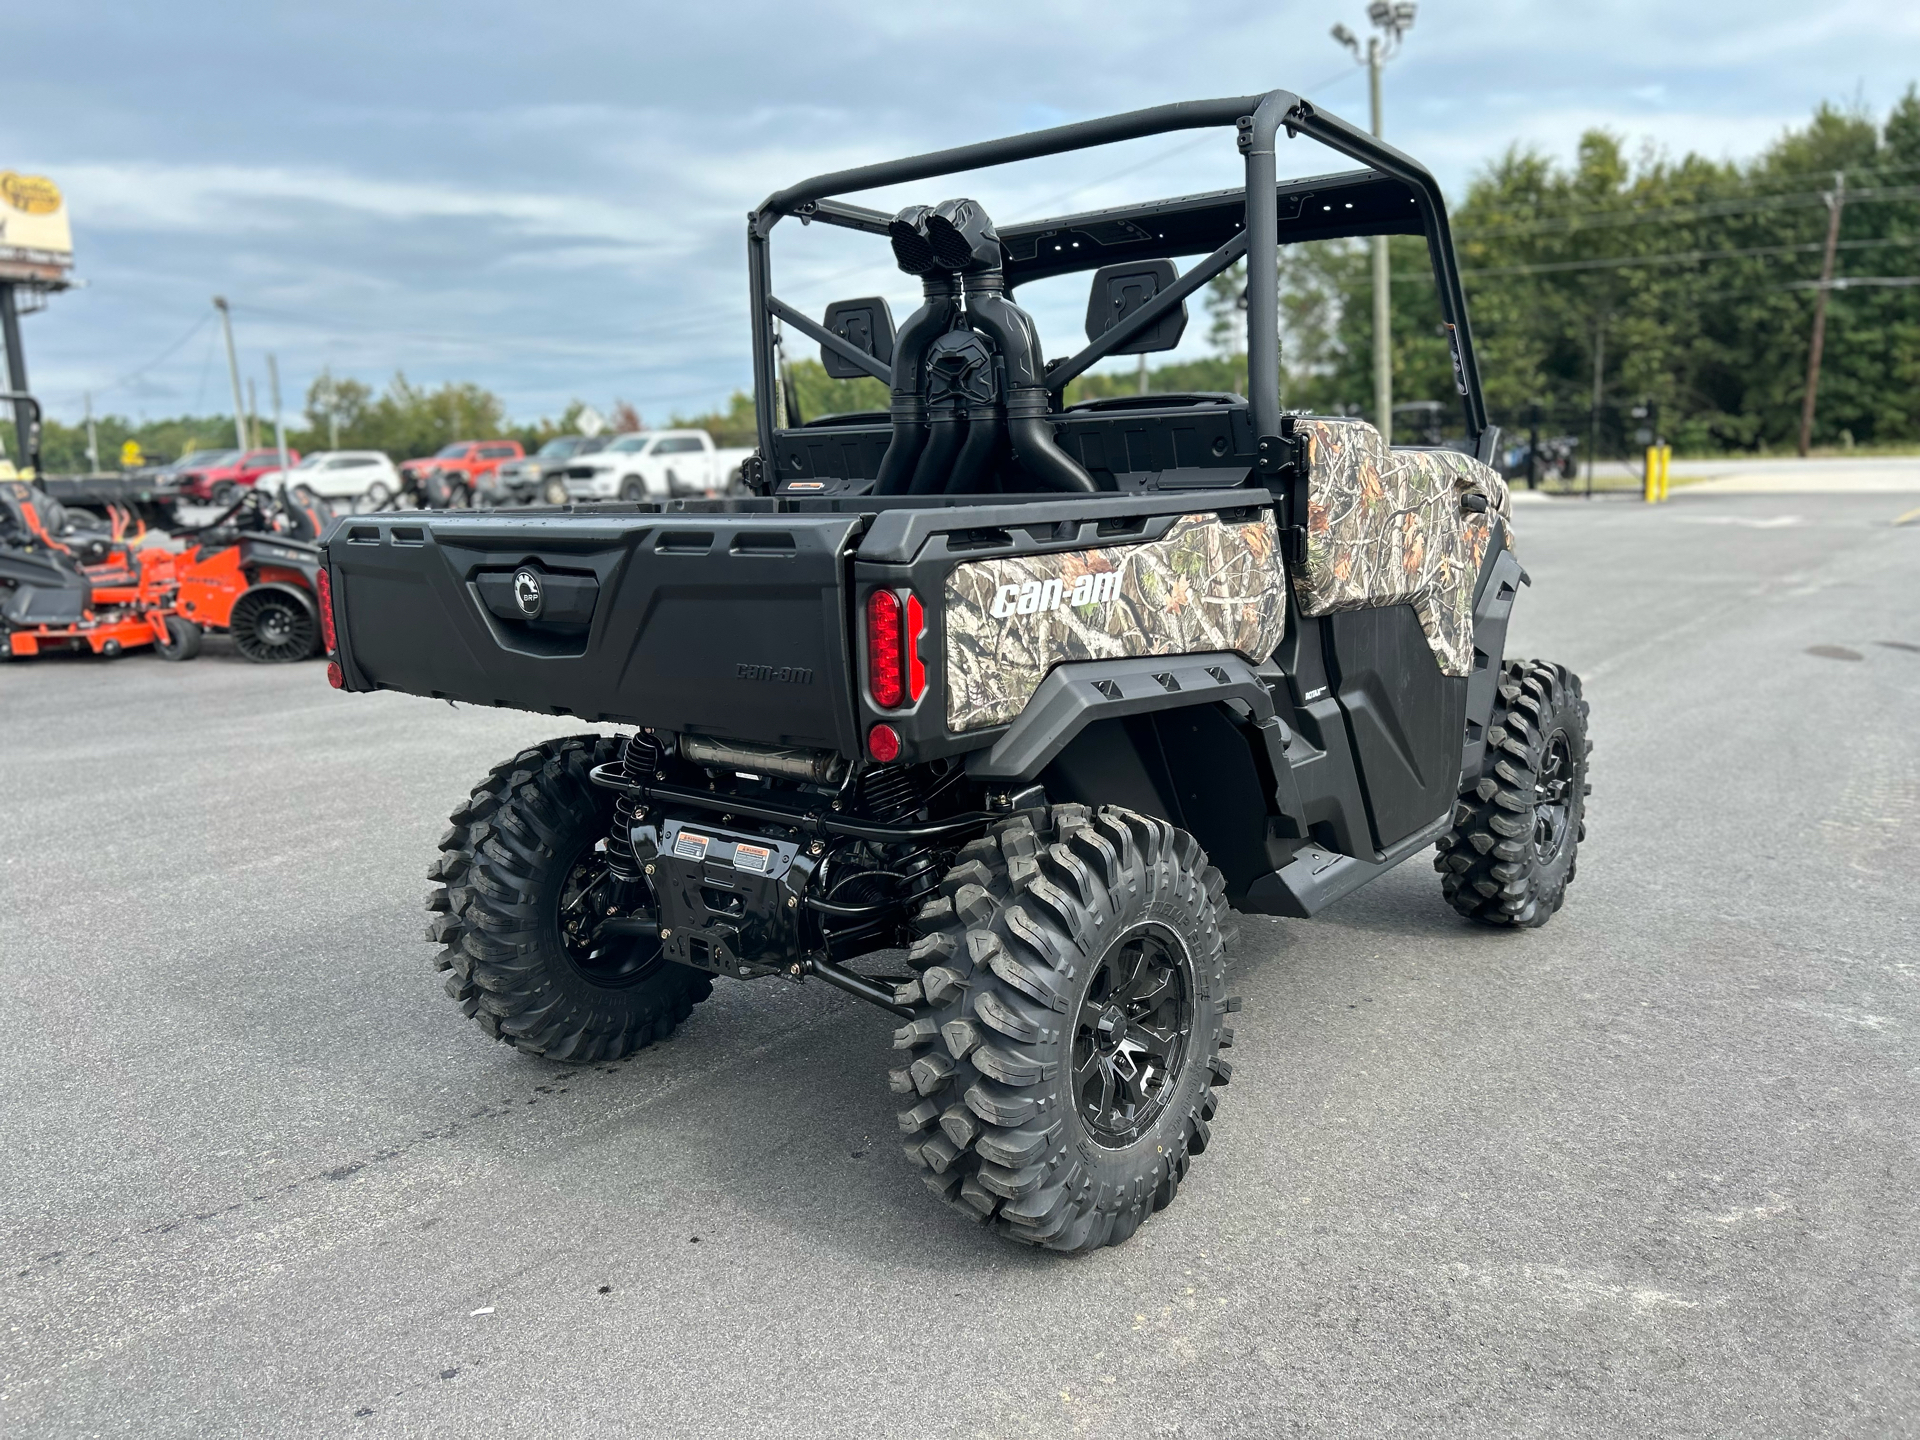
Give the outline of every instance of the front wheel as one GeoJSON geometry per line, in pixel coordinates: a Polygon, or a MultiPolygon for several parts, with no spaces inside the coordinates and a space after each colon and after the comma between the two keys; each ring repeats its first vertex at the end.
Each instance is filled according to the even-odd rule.
{"type": "Polygon", "coordinates": [[[889,1080],[911,1106],[898,1115],[908,1155],[938,1195],[1017,1241],[1064,1252],[1120,1243],[1153,1213],[1171,1204],[1193,1158],[1207,1147],[1218,1087],[1232,1074],[1217,1052],[1233,1042],[1224,1017],[1240,1005],[1226,994],[1223,880],[1192,837],[1167,823],[1118,808],[1063,805],[1006,819],[966,848],[915,922],[922,935],[908,959],[921,976],[897,992],[917,1017],[896,1032],[895,1048],[906,1053],[889,1080]]]}
{"type": "Polygon", "coordinates": [[[492,1036],[520,1050],[573,1064],[616,1059],[668,1036],[712,990],[710,976],[664,959],[658,939],[594,934],[618,893],[628,916],[654,914],[642,881],[636,894],[619,894],[603,848],[614,821],[614,796],[588,779],[590,768],[619,758],[619,738],[585,734],[536,746],[497,766],[455,811],[433,868],[428,938],[444,945],[436,964],[449,975],[445,991],[492,1036]]]}
{"type": "Polygon", "coordinates": [[[156,653],[164,660],[177,662],[193,659],[201,652],[203,633],[197,624],[179,615],[167,615],[163,620],[169,639],[155,642],[156,653]]]}
{"type": "Polygon", "coordinates": [[[212,487],[210,498],[210,504],[223,507],[233,504],[239,496],[239,485],[230,481],[222,481],[212,487]]]}
{"type": "Polygon", "coordinates": [[[1453,830],[1439,840],[1436,861],[1446,899],[1461,916],[1498,926],[1539,927],[1561,908],[1576,873],[1578,844],[1585,838],[1585,801],[1588,794],[1588,702],[1583,698],[1579,677],[1563,666],[1535,660],[1507,662],[1500,678],[1486,739],[1486,759],[1478,786],[1459,797],[1453,830]]]}
{"type": "Polygon", "coordinates": [[[619,493],[619,498],[626,502],[635,502],[645,498],[645,488],[640,478],[631,476],[622,482],[619,493]]]}

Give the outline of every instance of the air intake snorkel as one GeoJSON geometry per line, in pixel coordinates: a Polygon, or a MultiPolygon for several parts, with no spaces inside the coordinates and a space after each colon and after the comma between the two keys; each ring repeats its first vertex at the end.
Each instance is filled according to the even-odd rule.
{"type": "Polygon", "coordinates": [[[875,494],[901,494],[917,488],[917,472],[929,439],[930,419],[923,387],[928,348],[959,321],[961,287],[957,276],[938,263],[924,225],[930,208],[916,205],[900,211],[889,224],[889,237],[900,270],[923,277],[924,304],[903,323],[895,339],[890,410],[893,434],[878,471],[874,489],[875,494]]]}
{"type": "MultiPolygon", "coordinates": [[[[969,199],[943,201],[921,221],[934,262],[963,274],[968,322],[994,342],[1005,364],[1007,430],[1016,456],[1033,481],[1047,489],[1092,493],[1099,489],[1087,471],[1057,446],[1052,435],[1050,399],[1036,330],[1030,315],[1006,298],[1000,239],[984,209],[969,199]]],[[[981,446],[969,446],[948,488],[972,487],[989,454],[981,446]]]]}

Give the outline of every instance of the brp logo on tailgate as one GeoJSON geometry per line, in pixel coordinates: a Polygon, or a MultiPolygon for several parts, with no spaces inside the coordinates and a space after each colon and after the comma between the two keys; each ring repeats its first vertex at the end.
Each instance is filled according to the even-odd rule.
{"type": "Polygon", "coordinates": [[[538,618],[542,611],[544,602],[544,589],[540,576],[529,568],[522,568],[515,573],[512,584],[515,603],[524,616],[530,619],[538,618]]]}
{"type": "Polygon", "coordinates": [[[990,613],[997,618],[1044,613],[1066,606],[1073,607],[1110,601],[1117,597],[1121,576],[1118,570],[1101,573],[1084,573],[1077,577],[1069,590],[1061,578],[1003,585],[998,588],[990,613]]]}

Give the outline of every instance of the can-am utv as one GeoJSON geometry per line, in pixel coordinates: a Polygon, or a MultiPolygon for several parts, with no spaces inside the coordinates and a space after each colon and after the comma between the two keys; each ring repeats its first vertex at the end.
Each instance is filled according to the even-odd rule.
{"type": "Polygon", "coordinates": [[[331,681],[635,727],[553,740],[498,763],[452,814],[429,902],[449,995],[496,1038],[553,1060],[602,1061],[666,1037],[720,977],[824,981],[898,1015],[891,1084],[908,1157],[939,1196],[1014,1239],[1072,1252],[1119,1241],[1175,1196],[1229,1078],[1231,911],[1306,917],[1434,845],[1445,897],[1461,915],[1499,926],[1540,925],[1562,905],[1582,830],[1588,742],[1579,681],[1561,666],[1505,656],[1507,616],[1525,576],[1516,558],[1442,196],[1425,168],[1290,92],[1167,106],[819,177],[776,193],[751,215],[748,233],[758,439],[748,497],[503,513],[349,516],[330,533],[321,593],[331,681]],[[1388,448],[1366,422],[1282,412],[1278,370],[1278,245],[1384,233],[1427,238],[1469,449],[1388,448]],[[1201,126],[1225,129],[1245,159],[1245,187],[999,228],[975,201],[939,197],[888,215],[841,198],[864,190],[1201,126]],[[1163,395],[1063,406],[1065,386],[1102,357],[1172,344],[1188,297],[1246,256],[1250,394],[1163,395]],[[771,240],[788,217],[885,240],[925,300],[896,330],[883,300],[840,301],[816,321],[773,294],[771,240]],[[805,423],[776,409],[782,327],[817,342],[831,373],[873,375],[891,386],[890,412],[805,423]],[[1090,271],[1087,345],[1048,362],[1020,286],[1090,271]],[[1279,183],[1274,152],[1283,129],[1358,159],[1365,169],[1279,183]],[[910,975],[885,986],[850,962],[904,946],[910,975]]]}

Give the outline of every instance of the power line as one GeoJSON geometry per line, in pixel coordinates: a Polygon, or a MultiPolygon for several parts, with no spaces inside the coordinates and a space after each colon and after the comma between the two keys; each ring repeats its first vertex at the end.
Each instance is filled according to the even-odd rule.
{"type": "MultiPolygon", "coordinates": [[[[1693,263],[1719,259],[1778,256],[1821,251],[1824,247],[1820,241],[1784,245],[1715,250],[1700,250],[1645,256],[1614,257],[1505,266],[1461,269],[1462,278],[1487,278],[1693,263]]],[[[1920,235],[1839,242],[1838,249],[1857,249],[1878,246],[1920,243],[1920,235]]],[[[1431,281],[1431,273],[1415,271],[1394,275],[1394,282],[1431,281]]]]}
{"type": "MultiPolygon", "coordinates": [[[[1801,192],[1786,195],[1618,211],[1603,206],[1520,224],[1489,224],[1457,228],[1457,237],[1503,238],[1537,234],[1566,233],[1587,229],[1632,227],[1643,224],[1666,224],[1783,209],[1825,206],[1825,192],[1801,192]]],[[[1891,201],[1920,199],[1920,185],[1849,191],[1849,204],[1864,201],[1891,201]]]]}

